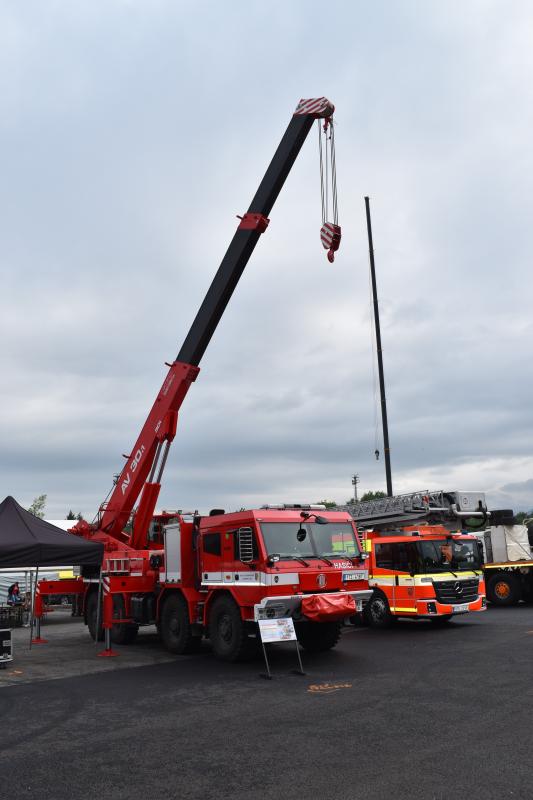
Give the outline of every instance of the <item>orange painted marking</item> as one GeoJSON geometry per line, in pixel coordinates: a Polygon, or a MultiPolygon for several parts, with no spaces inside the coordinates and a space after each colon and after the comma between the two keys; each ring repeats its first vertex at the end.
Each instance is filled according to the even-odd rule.
{"type": "Polygon", "coordinates": [[[352,688],[352,683],[324,683],[322,684],[312,684],[307,688],[308,693],[316,693],[327,694],[332,693],[341,689],[352,688]]]}

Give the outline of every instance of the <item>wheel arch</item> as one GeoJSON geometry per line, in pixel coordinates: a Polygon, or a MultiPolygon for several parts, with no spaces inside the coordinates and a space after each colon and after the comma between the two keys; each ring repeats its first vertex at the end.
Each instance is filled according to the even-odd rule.
{"type": "Polygon", "coordinates": [[[186,602],[190,618],[191,616],[191,604],[181,587],[163,587],[163,588],[158,595],[156,601],[156,620],[159,624],[162,609],[164,604],[168,597],[173,596],[178,596],[183,598],[186,602]]]}
{"type": "Polygon", "coordinates": [[[242,619],[244,619],[241,605],[237,600],[233,592],[228,588],[221,588],[210,592],[205,602],[204,611],[204,623],[207,628],[209,621],[209,615],[214,604],[219,598],[224,597],[230,598],[235,603],[239,610],[242,619]]]}

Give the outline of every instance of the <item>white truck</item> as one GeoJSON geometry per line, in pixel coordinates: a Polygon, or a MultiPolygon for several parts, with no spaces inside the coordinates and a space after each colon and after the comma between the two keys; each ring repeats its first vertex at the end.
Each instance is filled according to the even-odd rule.
{"type": "MultiPolygon", "coordinates": [[[[504,606],[514,605],[520,601],[533,602],[533,559],[532,534],[528,532],[528,524],[505,524],[505,517],[498,518],[498,511],[490,513],[490,522],[501,524],[492,524],[484,530],[475,533],[483,547],[487,601],[495,605],[504,606]]],[[[525,520],[524,523],[531,523],[533,520],[525,520]]]]}

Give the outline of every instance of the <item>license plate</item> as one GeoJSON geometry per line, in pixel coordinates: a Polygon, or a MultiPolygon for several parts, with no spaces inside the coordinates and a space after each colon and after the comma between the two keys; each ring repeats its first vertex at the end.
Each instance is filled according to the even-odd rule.
{"type": "Polygon", "coordinates": [[[453,609],[453,613],[461,613],[468,612],[469,608],[469,605],[470,604],[467,603],[463,604],[455,605],[451,608],[453,609]]]}
{"type": "Polygon", "coordinates": [[[368,571],[360,571],[346,571],[342,573],[342,580],[345,582],[349,581],[368,580],[368,571]]]}

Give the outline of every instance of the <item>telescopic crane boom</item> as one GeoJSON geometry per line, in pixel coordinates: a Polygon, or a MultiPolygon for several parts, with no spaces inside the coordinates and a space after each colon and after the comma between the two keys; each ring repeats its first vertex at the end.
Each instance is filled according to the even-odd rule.
{"type": "Polygon", "coordinates": [[[315,120],[322,119],[330,122],[335,106],[323,97],[300,101],[271,162],[247,211],[242,218],[210,287],[174,362],[167,364],[169,371],[108,501],[101,508],[98,522],[91,527],[93,535],[103,533],[136,549],[146,545],[148,527],[155,508],[161,485],[162,476],[171,443],[175,436],[179,410],[191,384],[197,377],[199,370],[198,366],[260,236],[269,224],[268,216],[315,120]],[[135,516],[133,532],[129,538],[123,532],[139,496],[141,496],[135,516]]]}

